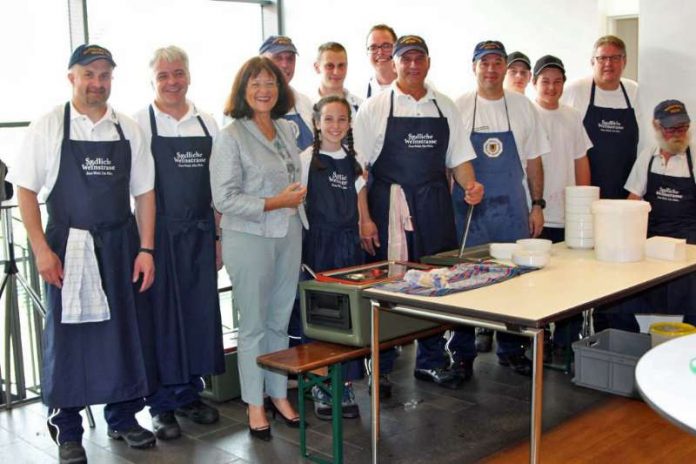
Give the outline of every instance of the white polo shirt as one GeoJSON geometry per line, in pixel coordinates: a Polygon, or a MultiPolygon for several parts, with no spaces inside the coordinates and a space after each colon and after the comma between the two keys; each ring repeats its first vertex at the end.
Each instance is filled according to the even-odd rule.
{"type": "MultiPolygon", "coordinates": [[[[563,94],[561,98],[561,103],[572,107],[579,111],[583,120],[589,104],[593,79],[592,75],[569,83],[565,85],[563,94]]],[[[620,86],[617,89],[609,91],[603,90],[596,86],[594,104],[599,107],[621,109],[627,108],[626,101],[620,86]]],[[[636,120],[641,121],[638,103],[638,83],[630,79],[620,78],[623,84],[630,102],[636,113],[636,120]]]]}
{"type": "Polygon", "coordinates": [[[392,84],[380,84],[374,74],[370,79],[367,86],[365,96],[366,94],[366,99],[373,97],[382,92],[390,88],[392,84]]]}
{"type": "Polygon", "coordinates": [[[542,155],[542,160],[544,172],[544,198],[546,202],[546,207],[544,211],[545,227],[563,228],[565,223],[565,186],[575,186],[575,161],[586,155],[587,150],[593,146],[584,128],[580,114],[577,110],[561,104],[556,110],[547,110],[536,104],[542,123],[549,137],[551,152],[542,155]]]}
{"type": "MultiPolygon", "coordinates": [[[[158,135],[165,137],[196,137],[206,135],[198,119],[199,115],[203,121],[210,136],[214,139],[219,131],[217,123],[212,115],[199,111],[193,103],[187,100],[188,110],[186,114],[179,120],[164,112],[152,103],[157,126],[158,135]]],[[[151,147],[151,140],[152,136],[148,105],[135,114],[134,118],[143,131],[147,145],[151,147]]]]}
{"type": "MultiPolygon", "coordinates": [[[[647,188],[648,166],[652,158],[657,158],[652,162],[651,172],[662,175],[684,178],[690,177],[692,173],[689,172],[688,163],[685,152],[670,157],[667,163],[659,153],[659,149],[656,145],[645,149],[640,153],[623,188],[640,197],[644,197],[646,193],[647,188]]],[[[696,177],[696,163],[694,163],[694,174],[696,177]]],[[[694,160],[694,153],[692,153],[692,163],[694,160]]]]}
{"type": "MultiPolygon", "coordinates": [[[[33,122],[29,127],[21,149],[16,158],[11,160],[8,178],[10,182],[39,194],[39,201],[45,201],[55,184],[60,165],[60,154],[63,135],[64,103],[55,107],[52,111],[33,122]]],[[[130,193],[135,197],[154,189],[154,163],[142,131],[134,120],[124,114],[117,112],[108,104],[106,114],[95,124],[86,116],[78,112],[71,102],[70,139],[82,141],[114,141],[120,139],[115,123],[119,123],[126,139],[130,143],[131,151],[130,193]]]]}
{"type": "Polygon", "coordinates": [[[402,92],[394,80],[389,91],[385,91],[367,100],[360,108],[353,124],[355,147],[359,159],[363,166],[374,164],[379,157],[384,144],[389,113],[392,90],[394,94],[393,117],[439,117],[438,107],[446,119],[449,127],[449,141],[446,153],[446,164],[448,168],[453,168],[476,157],[473,147],[461,124],[461,117],[453,101],[443,94],[433,89],[426,83],[426,95],[417,101],[411,96],[402,92]]]}

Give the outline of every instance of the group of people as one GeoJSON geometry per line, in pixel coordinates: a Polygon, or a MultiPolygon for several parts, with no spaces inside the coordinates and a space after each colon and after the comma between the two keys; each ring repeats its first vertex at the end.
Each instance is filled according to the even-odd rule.
{"type": "MultiPolygon", "coordinates": [[[[426,40],[413,34],[398,37],[390,26],[376,25],[367,33],[366,50],[374,70],[363,100],[344,89],[348,58],[344,47],[334,41],[319,46],[315,67],[321,78],[314,100],[292,88],[297,50],[290,37],[271,35],[238,71],[223,110],[232,121],[219,131],[214,119],[186,98],[190,77],[187,54],[175,45],[157,50],[150,63],[155,100],[130,119],[107,104],[115,62],[109,50],[97,45],[81,45],[70,57],[68,76],[73,90],[71,101],[33,122],[8,178],[19,187],[19,204],[40,274],[47,284],[49,307],[45,332],[42,377],[43,399],[49,408],[49,429],[59,448],[60,462],[86,462],[79,411],[86,405],[104,403],[109,435],[139,449],[182,434],[177,415],[204,424],[218,421],[218,410],[200,401],[201,376],[222,373],[223,357],[216,273],[224,264],[234,287],[234,304],[239,312],[238,367],[251,437],[271,440],[267,408],[289,427],[299,427],[299,416],[287,398],[287,377],[258,367],[257,356],[286,348],[302,262],[319,271],[381,260],[411,260],[459,247],[469,209],[474,208],[466,246],[538,236],[563,241],[565,186],[598,185],[603,198],[643,198],[652,204],[649,233],[696,239],[696,185],[689,147],[689,117],[681,101],[664,101],[655,108],[654,125],[658,147],[637,157],[637,83],[621,77],[626,61],[625,44],[615,36],[600,37],[593,47],[591,77],[567,85],[563,60],[547,54],[533,64],[523,52],[508,53],[501,42],[489,39],[474,46],[471,66],[477,88],[454,101],[427,83],[431,61],[426,40]],[[134,415],[148,404],[155,434],[138,425],[134,415]],[[44,232],[38,200],[46,199],[48,223],[44,232]],[[536,89],[535,102],[523,95],[530,81],[536,89]]],[[[439,336],[419,340],[414,377],[447,388],[458,388],[472,376],[476,352],[490,350],[492,333],[459,327],[448,340],[439,336]]],[[[524,376],[532,373],[522,337],[500,332],[497,336],[498,362],[524,376]]],[[[363,376],[361,363],[346,364],[342,416],[359,416],[350,381],[363,376]]],[[[394,349],[381,353],[380,392],[388,397],[392,387],[389,378],[396,356],[394,349]]],[[[317,385],[313,391],[317,417],[331,419],[329,392],[317,385]]],[[[610,308],[596,326],[616,326],[634,316],[624,307],[610,308]]],[[[562,322],[556,344],[567,345],[579,334],[577,319],[562,322]]],[[[650,298],[668,298],[674,308],[691,286],[684,282],[650,298]]]]}

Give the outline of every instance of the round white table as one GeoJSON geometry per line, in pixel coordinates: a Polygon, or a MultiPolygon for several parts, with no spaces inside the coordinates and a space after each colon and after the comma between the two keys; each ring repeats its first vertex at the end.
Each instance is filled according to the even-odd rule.
{"type": "Polygon", "coordinates": [[[651,349],[639,360],[635,371],[636,383],[640,393],[647,404],[671,422],[692,433],[696,433],[696,335],[688,335],[665,342],[651,349]]]}

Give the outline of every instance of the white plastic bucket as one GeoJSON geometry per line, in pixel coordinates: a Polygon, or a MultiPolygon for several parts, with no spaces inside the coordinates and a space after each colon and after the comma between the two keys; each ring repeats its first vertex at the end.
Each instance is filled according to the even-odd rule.
{"type": "Polygon", "coordinates": [[[629,262],[640,261],[644,259],[644,248],[647,234],[648,214],[651,208],[649,202],[634,200],[597,200],[592,205],[592,210],[594,217],[594,229],[595,255],[598,260],[614,262],[629,262]]]}

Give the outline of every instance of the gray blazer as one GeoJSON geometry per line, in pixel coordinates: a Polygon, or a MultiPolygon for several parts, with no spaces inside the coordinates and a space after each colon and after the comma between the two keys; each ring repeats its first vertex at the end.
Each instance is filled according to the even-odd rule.
{"type": "MultiPolygon", "coordinates": [[[[221,228],[272,238],[284,237],[287,233],[290,214],[299,213],[303,226],[307,228],[307,218],[302,204],[296,210],[287,208],[264,212],[265,198],[271,197],[279,193],[289,185],[288,172],[285,161],[272,142],[266,139],[254,122],[248,119],[237,119],[224,127],[214,140],[210,163],[210,174],[212,195],[214,206],[222,215],[221,228]]],[[[301,182],[301,167],[298,148],[291,128],[288,122],[282,119],[274,120],[276,132],[290,154],[294,165],[296,182],[301,182]]]]}

